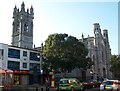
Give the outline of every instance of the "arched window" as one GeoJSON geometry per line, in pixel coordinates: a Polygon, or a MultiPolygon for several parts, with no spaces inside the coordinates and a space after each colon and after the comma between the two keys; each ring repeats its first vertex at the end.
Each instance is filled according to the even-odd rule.
{"type": "Polygon", "coordinates": [[[103,77],[106,78],[106,70],[107,69],[103,68],[103,77]]]}
{"type": "Polygon", "coordinates": [[[28,32],[28,25],[26,24],[24,24],[24,31],[28,32]]]}
{"type": "Polygon", "coordinates": [[[20,29],[20,24],[18,22],[17,24],[16,27],[17,25],[16,31],[19,31],[20,29]]]}

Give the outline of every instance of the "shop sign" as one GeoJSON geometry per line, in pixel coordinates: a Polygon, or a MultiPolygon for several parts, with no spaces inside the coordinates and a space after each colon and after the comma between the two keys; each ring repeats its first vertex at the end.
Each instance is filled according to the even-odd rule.
{"type": "Polygon", "coordinates": [[[12,71],[16,74],[28,74],[30,72],[27,70],[14,70],[12,71]]]}

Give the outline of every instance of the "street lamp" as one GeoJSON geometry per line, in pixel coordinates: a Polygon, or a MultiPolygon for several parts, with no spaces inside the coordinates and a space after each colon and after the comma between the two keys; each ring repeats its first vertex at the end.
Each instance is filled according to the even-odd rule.
{"type": "Polygon", "coordinates": [[[91,79],[93,79],[93,70],[91,70],[90,73],[91,75],[91,79]]]}
{"type": "Polygon", "coordinates": [[[40,71],[42,75],[43,73],[42,65],[43,63],[43,42],[41,45],[41,51],[40,64],[40,71]]]}
{"type": "Polygon", "coordinates": [[[38,71],[42,74],[43,74],[42,65],[42,55],[41,54],[37,56],[40,60],[39,59],[40,63],[40,71],[38,71]]]}
{"type": "Polygon", "coordinates": [[[40,53],[37,57],[39,58],[40,66],[40,72],[39,70],[40,74],[40,82],[42,82],[42,77],[43,71],[42,67],[43,63],[43,42],[41,45],[40,53]]]}
{"type": "Polygon", "coordinates": [[[43,44],[42,42],[41,47],[40,53],[37,57],[39,58],[40,64],[40,73],[43,74],[42,63],[43,65],[43,44]]]}

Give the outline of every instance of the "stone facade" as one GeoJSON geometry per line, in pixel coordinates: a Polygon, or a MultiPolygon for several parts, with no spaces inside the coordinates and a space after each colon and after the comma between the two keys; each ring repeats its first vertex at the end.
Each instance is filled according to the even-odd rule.
{"type": "Polygon", "coordinates": [[[109,43],[108,35],[108,31],[107,29],[103,30],[103,34],[101,33],[101,29],[99,23],[95,23],[93,24],[94,28],[93,27],[94,36],[92,37],[89,36],[89,34],[87,38],[84,38],[84,36],[82,33],[82,39],[80,39],[80,42],[83,42],[88,49],[89,53],[88,54],[88,58],[89,56],[92,60],[94,64],[95,65],[91,65],[93,66],[89,69],[88,70],[86,73],[86,77],[90,77],[88,78],[92,77],[92,79],[93,79],[97,80],[95,79],[106,78],[112,78],[112,75],[110,71],[109,72],[110,68],[111,52],[110,46],[109,43]]]}
{"type": "Polygon", "coordinates": [[[12,43],[10,43],[14,46],[25,48],[29,48],[29,49],[33,48],[33,25],[34,13],[33,8],[31,5],[30,11],[30,13],[28,8],[26,13],[25,8],[25,6],[24,1],[21,5],[21,11],[18,10],[20,9],[15,6],[13,13],[13,20],[14,18],[13,23],[13,28],[12,39],[12,43]]]}

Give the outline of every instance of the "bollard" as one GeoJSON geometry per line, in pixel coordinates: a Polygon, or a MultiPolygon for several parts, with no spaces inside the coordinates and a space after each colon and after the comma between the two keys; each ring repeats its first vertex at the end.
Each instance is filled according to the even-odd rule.
{"type": "Polygon", "coordinates": [[[36,91],[38,91],[38,87],[36,87],[36,91]]]}
{"type": "Polygon", "coordinates": [[[49,91],[49,87],[47,85],[46,87],[46,91],[49,91]]]}
{"type": "Polygon", "coordinates": [[[43,91],[43,88],[41,88],[41,91],[43,91]]]}

